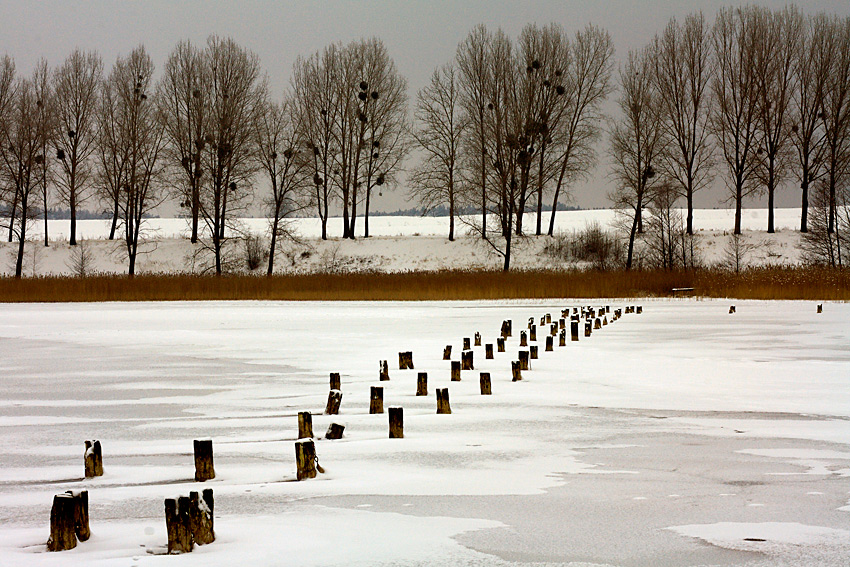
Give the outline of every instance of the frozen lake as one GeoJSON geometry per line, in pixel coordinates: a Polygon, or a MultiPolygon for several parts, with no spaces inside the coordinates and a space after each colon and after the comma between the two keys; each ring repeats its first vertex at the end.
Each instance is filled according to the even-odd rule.
{"type": "Polygon", "coordinates": [[[556,564],[632,566],[767,565],[847,565],[850,537],[850,304],[825,304],[821,315],[811,302],[735,302],[737,313],[728,314],[729,301],[620,300],[538,302],[328,303],[263,302],[5,305],[0,331],[0,565],[206,565],[470,565],[556,564]],[[643,314],[628,314],[575,343],[544,353],[545,329],[538,327],[539,356],[521,382],[511,382],[510,367],[528,319],[582,305],[621,307],[642,304],[643,314]],[[163,499],[208,487],[215,489],[217,541],[179,559],[159,556],[166,541],[163,499]],[[70,552],[45,553],[53,494],[87,488],[93,537],[70,552]],[[343,440],[316,439],[316,452],[326,472],[314,480],[295,482],[296,412],[312,410],[314,433],[321,438],[332,420],[347,425],[343,440]],[[484,342],[494,342],[504,318],[514,321],[506,352],[485,361],[483,347],[475,347],[475,368],[453,383],[442,351],[450,343],[457,361],[463,339],[481,331],[484,342]],[[404,407],[405,439],[387,439],[387,415],[368,415],[369,387],[384,385],[384,405],[404,407]],[[204,484],[193,483],[192,439],[212,438],[217,478],[204,484]],[[102,440],[105,476],[84,481],[82,457],[84,439],[102,440]],[[340,416],[323,416],[330,372],[341,372],[343,398],[340,416]],[[436,416],[435,388],[449,387],[453,414],[436,416]],[[416,370],[397,370],[398,351],[412,351],[416,370]],[[479,371],[491,372],[493,396],[479,395],[479,371]],[[416,397],[416,374],[428,372],[429,397],[416,397]],[[378,383],[378,360],[389,360],[391,381],[378,383]]]}

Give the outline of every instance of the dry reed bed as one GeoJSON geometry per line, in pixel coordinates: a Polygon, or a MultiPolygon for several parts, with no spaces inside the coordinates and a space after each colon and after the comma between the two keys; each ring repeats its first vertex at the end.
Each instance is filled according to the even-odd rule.
{"type": "Polygon", "coordinates": [[[261,276],[231,276],[215,277],[184,275],[149,275],[132,278],[112,275],[83,278],[51,277],[24,279],[0,278],[0,302],[166,301],[179,300],[473,300],[569,298],[590,298],[663,297],[673,295],[673,288],[693,288],[696,296],[754,299],[850,300],[850,270],[799,268],[756,268],[737,274],[721,271],[619,271],[607,272],[585,271],[517,271],[508,273],[489,271],[459,271],[388,273],[363,273],[261,276]]]}

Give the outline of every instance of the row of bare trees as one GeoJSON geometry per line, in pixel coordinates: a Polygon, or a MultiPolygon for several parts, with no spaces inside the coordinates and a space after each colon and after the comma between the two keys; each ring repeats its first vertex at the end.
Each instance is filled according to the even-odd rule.
{"type": "Polygon", "coordinates": [[[824,233],[840,247],[835,232],[841,230],[841,204],[850,182],[850,19],[822,14],[807,16],[792,5],[778,11],[752,5],[719,10],[713,26],[709,26],[701,13],[690,15],[681,23],[674,19],[646,48],[631,52],[620,70],[620,118],[610,126],[610,152],[616,186],[610,197],[617,208],[627,213],[629,238],[627,267],[631,267],[636,236],[643,231],[643,210],[651,205],[658,211],[658,201],[671,207],[670,190],[687,201],[686,234],[693,234],[693,195],[720,174],[729,190],[729,201],[735,204],[734,234],[740,234],[743,200],[756,192],[768,196],[768,233],[774,232],[775,192],[791,180],[801,183],[801,232],[809,232],[810,191],[825,193],[815,200],[826,208],[824,233]]]}

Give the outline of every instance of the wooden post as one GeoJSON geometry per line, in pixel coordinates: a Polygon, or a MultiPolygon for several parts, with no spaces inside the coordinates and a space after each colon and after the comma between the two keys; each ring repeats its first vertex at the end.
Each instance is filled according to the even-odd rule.
{"type": "Polygon", "coordinates": [[[539,323],[541,327],[545,325],[546,323],[545,316],[541,316],[540,321],[540,323],[539,323]]]}
{"type": "Polygon", "coordinates": [[[77,544],[77,539],[75,527],[75,515],[76,505],[74,497],[66,493],[54,495],[50,518],[50,535],[47,544],[48,551],[62,551],[75,548],[77,544]]]}
{"type": "Polygon", "coordinates": [[[574,341],[578,341],[579,339],[579,321],[575,320],[571,320],[571,340],[574,341]]]}
{"type": "Polygon", "coordinates": [[[193,546],[192,535],[189,523],[189,498],[182,496],[177,499],[170,498],[165,500],[165,509],[167,536],[168,537],[167,552],[169,554],[187,553],[192,551],[193,546]]]}
{"type": "Polygon", "coordinates": [[[494,357],[493,345],[492,343],[488,343],[486,344],[485,345],[485,359],[493,359],[494,357]]]}
{"type": "Polygon", "coordinates": [[[516,382],[522,380],[521,371],[521,365],[519,361],[511,361],[512,371],[512,381],[516,382]]]}
{"type": "Polygon", "coordinates": [[[491,386],[491,382],[490,373],[486,372],[480,372],[480,391],[481,395],[492,395],[491,386]]]}
{"type": "Polygon", "coordinates": [[[480,332],[476,332],[474,336],[474,346],[481,346],[481,336],[480,332]]]}
{"type": "Polygon", "coordinates": [[[86,541],[90,538],[91,534],[89,523],[88,496],[88,491],[84,491],[74,492],[69,490],[65,492],[74,499],[74,527],[77,538],[82,542],[86,541]]]}
{"type": "Polygon", "coordinates": [[[310,412],[306,411],[298,413],[298,439],[313,438],[312,421],[312,416],[310,412]]]}
{"type": "Polygon", "coordinates": [[[596,318],[594,322],[594,330],[597,330],[601,329],[602,325],[601,320],[600,318],[596,318]]]}
{"type": "Polygon", "coordinates": [[[469,350],[462,353],[462,370],[474,370],[474,363],[473,359],[474,351],[469,350]]]}
{"type": "Polygon", "coordinates": [[[341,385],[340,374],[336,372],[332,372],[330,375],[330,390],[341,390],[341,385]]]}
{"type": "Polygon", "coordinates": [[[212,532],[213,538],[214,540],[214,511],[215,507],[213,493],[213,488],[207,488],[202,491],[202,497],[203,501],[206,505],[209,510],[210,516],[210,529],[212,532]]]}
{"type": "Polygon", "coordinates": [[[566,319],[564,318],[560,318],[558,322],[559,328],[559,330],[563,330],[566,329],[566,319]]]}
{"type": "Polygon", "coordinates": [[[558,327],[557,323],[550,325],[550,331],[549,336],[553,336],[552,337],[556,336],[558,331],[558,327]]]}
{"type": "Polygon", "coordinates": [[[818,314],[822,314],[823,310],[823,306],[822,304],[818,304],[817,307],[817,312],[818,314]]]}
{"type": "Polygon", "coordinates": [[[529,370],[529,351],[519,351],[518,355],[518,359],[520,364],[520,370],[529,370]]]}
{"type": "Polygon", "coordinates": [[[342,394],[341,390],[331,390],[328,395],[328,399],[325,411],[325,414],[330,415],[338,415],[341,404],[342,394]]]}
{"type": "Polygon", "coordinates": [[[399,370],[414,369],[413,362],[412,354],[411,350],[406,352],[399,352],[399,370]]]}
{"type": "Polygon", "coordinates": [[[546,345],[545,349],[548,353],[549,352],[553,351],[553,345],[554,339],[552,335],[546,337],[546,345]]]}
{"type": "Polygon", "coordinates": [[[524,347],[528,346],[527,343],[527,335],[526,331],[521,331],[520,334],[520,345],[518,346],[524,347]]]}
{"type": "Polygon", "coordinates": [[[499,337],[498,339],[497,337],[497,349],[499,353],[505,352],[505,340],[503,337],[499,337]]]}
{"type": "Polygon", "coordinates": [[[385,360],[379,362],[379,381],[386,381],[390,380],[388,369],[388,362],[385,360]]]}
{"type": "Polygon", "coordinates": [[[552,320],[552,318],[551,313],[547,313],[545,316],[546,324],[551,324],[552,320]]]}
{"type": "Polygon", "coordinates": [[[317,475],[315,445],[313,439],[302,439],[295,442],[297,473],[297,480],[302,480],[306,478],[313,478],[317,475]]]}
{"type": "Polygon", "coordinates": [[[642,314],[642,306],[637,306],[636,309],[636,313],[638,314],[642,314]]]}
{"type": "Polygon", "coordinates": [[[400,439],[404,437],[403,430],[403,407],[388,407],[389,425],[389,438],[398,438],[400,439]]]}
{"type": "Polygon", "coordinates": [[[443,360],[450,360],[451,358],[452,346],[450,345],[446,345],[443,352],[443,360]]]}
{"type": "MultiPolygon", "coordinates": [[[[213,527],[212,512],[209,508],[205,500],[200,499],[199,493],[192,490],[189,494],[189,526],[194,542],[200,545],[212,543],[215,539],[213,527]]],[[[211,489],[206,489],[210,491],[211,497],[211,489]]]]}
{"type": "Polygon", "coordinates": [[[468,337],[464,337],[463,340],[463,349],[461,349],[465,351],[471,349],[471,339],[468,337]]]}
{"type": "Polygon", "coordinates": [[[537,341],[537,329],[536,325],[532,325],[529,331],[529,340],[532,341],[537,341]]]}
{"type": "Polygon", "coordinates": [[[372,385],[370,393],[370,407],[369,414],[379,414],[384,413],[383,406],[383,387],[373,386],[372,385]]]}
{"type": "Polygon", "coordinates": [[[529,317],[527,328],[530,330],[534,325],[534,317],[529,317]]]}
{"type": "Polygon", "coordinates": [[[461,361],[451,361],[451,381],[461,381],[461,361]]]}
{"type": "Polygon", "coordinates": [[[602,324],[603,326],[607,326],[608,324],[607,316],[604,316],[602,320],[602,324]]]}
{"type": "Polygon", "coordinates": [[[337,423],[331,423],[326,433],[325,438],[329,440],[337,440],[342,438],[345,426],[337,423]]]}
{"type": "Polygon", "coordinates": [[[585,337],[590,337],[592,333],[592,326],[591,324],[588,320],[585,324],[585,337]]]}
{"type": "Polygon", "coordinates": [[[566,331],[567,330],[563,329],[559,331],[559,346],[562,347],[566,346],[566,331]]]}
{"type": "Polygon", "coordinates": [[[84,465],[86,478],[90,478],[104,475],[102,457],[102,448],[99,440],[90,441],[86,440],[85,442],[84,465]]]}
{"type": "Polygon", "coordinates": [[[428,392],[427,381],[427,372],[419,372],[417,379],[417,385],[416,396],[427,396],[428,392]]]}
{"type": "Polygon", "coordinates": [[[436,389],[437,405],[437,414],[451,414],[449,399],[449,392],[448,388],[436,389]]]}
{"type": "MultiPolygon", "coordinates": [[[[532,345],[529,347],[529,351],[530,359],[534,360],[538,359],[538,346],[536,345],[532,345]]],[[[551,339],[551,337],[547,337],[547,339],[551,339]]]]}
{"type": "Polygon", "coordinates": [[[736,311],[735,306],[730,306],[729,310],[729,314],[733,314],[737,312],[736,311]]]}
{"type": "Polygon", "coordinates": [[[193,444],[194,448],[195,476],[195,480],[199,482],[214,479],[215,475],[213,459],[213,451],[212,440],[194,440],[193,444]]]}

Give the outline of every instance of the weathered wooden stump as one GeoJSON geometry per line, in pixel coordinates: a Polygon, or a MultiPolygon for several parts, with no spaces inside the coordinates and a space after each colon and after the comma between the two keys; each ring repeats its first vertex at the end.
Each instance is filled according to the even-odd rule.
{"type": "Polygon", "coordinates": [[[566,346],[566,331],[567,330],[563,329],[559,331],[559,346],[562,347],[566,346]]]}
{"type": "Polygon", "coordinates": [[[474,346],[481,346],[481,336],[480,332],[476,332],[474,336],[474,346]]]}
{"type": "Polygon", "coordinates": [[[298,439],[313,438],[312,421],[312,414],[307,411],[298,413],[298,439]]]}
{"type": "Polygon", "coordinates": [[[403,428],[403,407],[388,407],[389,425],[389,438],[404,438],[403,428]]]}
{"type": "Polygon", "coordinates": [[[215,540],[213,525],[213,512],[207,501],[207,494],[212,502],[212,490],[207,488],[204,492],[204,498],[201,499],[198,492],[194,491],[189,493],[189,526],[194,542],[200,545],[205,545],[211,543],[215,540]]]}
{"type": "Polygon", "coordinates": [[[499,337],[498,339],[497,337],[497,351],[501,353],[506,351],[505,350],[505,340],[503,337],[499,337]]]}
{"type": "Polygon", "coordinates": [[[410,350],[405,352],[399,352],[399,370],[414,369],[412,353],[410,350]]]}
{"type": "Polygon", "coordinates": [[[540,323],[539,323],[541,327],[545,325],[546,323],[545,315],[543,316],[541,316],[540,321],[540,323]]]}
{"type": "Polygon", "coordinates": [[[531,345],[529,348],[529,355],[531,360],[534,360],[538,359],[538,346],[536,345],[531,345]]]}
{"type": "Polygon", "coordinates": [[[547,313],[545,316],[546,325],[547,324],[551,324],[552,322],[552,318],[551,313],[547,313]]]}
{"type": "Polygon", "coordinates": [[[600,318],[596,318],[594,322],[594,330],[598,330],[601,329],[602,325],[601,319],[600,318]]]}
{"type": "Polygon", "coordinates": [[[50,534],[47,544],[48,551],[62,551],[75,548],[77,544],[77,538],[75,526],[76,510],[76,503],[74,498],[71,494],[63,493],[54,496],[50,517],[50,534]]]}
{"type": "Polygon", "coordinates": [[[592,333],[592,325],[589,321],[585,323],[585,337],[590,337],[592,333]]]}
{"type": "Polygon", "coordinates": [[[297,471],[297,480],[302,480],[306,478],[314,478],[317,474],[315,445],[313,439],[302,439],[295,442],[296,461],[297,471]]]}
{"type": "Polygon", "coordinates": [[[189,513],[190,504],[188,497],[182,496],[177,499],[171,498],[165,500],[165,514],[167,535],[168,539],[167,550],[167,554],[175,554],[192,552],[193,544],[192,533],[190,528],[189,513]]]}
{"type": "Polygon", "coordinates": [[[512,320],[506,320],[502,322],[501,335],[504,339],[505,338],[512,336],[512,320]]]}
{"type": "Polygon", "coordinates": [[[337,440],[342,438],[345,426],[337,423],[331,423],[324,437],[329,440],[337,440]]]}
{"type": "Polygon", "coordinates": [[[492,395],[491,386],[491,380],[490,373],[486,372],[480,372],[480,391],[481,395],[492,395]]]}
{"type": "Polygon", "coordinates": [[[529,365],[529,351],[518,351],[518,358],[520,365],[520,370],[529,370],[530,366],[529,365]]]}
{"type": "Polygon", "coordinates": [[[325,411],[325,414],[330,415],[338,415],[341,404],[342,394],[341,390],[331,390],[328,395],[328,399],[325,411]]]}
{"type": "Polygon", "coordinates": [[[80,542],[87,541],[91,535],[89,522],[88,491],[82,491],[74,492],[69,490],[65,493],[71,495],[74,500],[74,522],[75,534],[80,542]]]}
{"type": "Polygon", "coordinates": [[[383,406],[383,387],[376,386],[372,386],[370,392],[370,405],[369,414],[379,414],[384,413],[383,406]]]}
{"type": "Polygon", "coordinates": [[[388,368],[388,361],[384,360],[379,362],[379,381],[389,381],[390,379],[388,368]]]}
{"type": "Polygon", "coordinates": [[[494,357],[493,345],[492,343],[488,343],[486,344],[485,345],[485,359],[493,359],[494,357]]]}
{"type": "Polygon", "coordinates": [[[820,314],[823,312],[823,306],[822,304],[818,304],[817,307],[817,313],[820,314]]]}
{"type": "Polygon", "coordinates": [[[636,313],[638,314],[642,314],[642,306],[637,306],[636,309],[636,313]]]}
{"type": "Polygon", "coordinates": [[[529,317],[528,324],[527,326],[529,330],[534,326],[534,317],[529,317]]]}
{"type": "Polygon", "coordinates": [[[85,477],[90,478],[104,475],[101,444],[99,440],[92,440],[94,441],[85,440],[85,446],[84,459],[85,477]]]}
{"type": "Polygon", "coordinates": [[[212,440],[194,440],[193,444],[194,452],[195,474],[195,480],[199,482],[214,479],[215,475],[213,459],[213,453],[212,440]]]}
{"type": "Polygon", "coordinates": [[[470,350],[462,352],[462,357],[461,364],[462,370],[474,370],[474,363],[473,359],[474,351],[470,350]]]}
{"type": "Polygon", "coordinates": [[[735,306],[730,306],[729,309],[729,314],[731,314],[736,313],[736,309],[735,306]]]}
{"type": "Polygon", "coordinates": [[[428,391],[427,380],[428,382],[427,372],[419,372],[417,379],[417,385],[416,396],[428,396],[428,391]]]}
{"type": "Polygon", "coordinates": [[[436,389],[437,407],[437,414],[451,414],[451,411],[449,399],[449,392],[448,388],[436,389]]]}
{"type": "Polygon", "coordinates": [[[443,355],[443,360],[451,360],[452,345],[448,345],[444,348],[443,355]]]}
{"type": "Polygon", "coordinates": [[[607,326],[608,325],[608,321],[607,316],[604,316],[602,320],[602,324],[603,326],[607,326]]]}
{"type": "Polygon", "coordinates": [[[553,337],[558,335],[557,334],[559,329],[557,323],[550,325],[550,329],[549,336],[553,337]]]}
{"type": "Polygon", "coordinates": [[[341,390],[341,384],[340,373],[332,372],[330,375],[330,390],[341,390]]]}
{"type": "Polygon", "coordinates": [[[466,351],[471,349],[471,339],[468,337],[464,337],[463,340],[463,346],[462,350],[466,351]]]}
{"type": "Polygon", "coordinates": [[[552,352],[553,350],[554,337],[552,336],[547,336],[546,339],[546,344],[545,348],[546,352],[552,352]]]}
{"type": "Polygon", "coordinates": [[[532,325],[529,331],[529,340],[532,341],[537,341],[537,327],[536,325],[532,325]]]}
{"type": "Polygon", "coordinates": [[[518,346],[524,347],[528,346],[527,343],[527,335],[526,331],[521,331],[520,334],[520,345],[518,346]]]}
{"type": "Polygon", "coordinates": [[[451,361],[451,381],[461,381],[461,361],[451,361]]]}
{"type": "Polygon", "coordinates": [[[521,366],[520,361],[511,361],[512,373],[512,381],[516,382],[522,380],[521,370],[521,366]]]}

